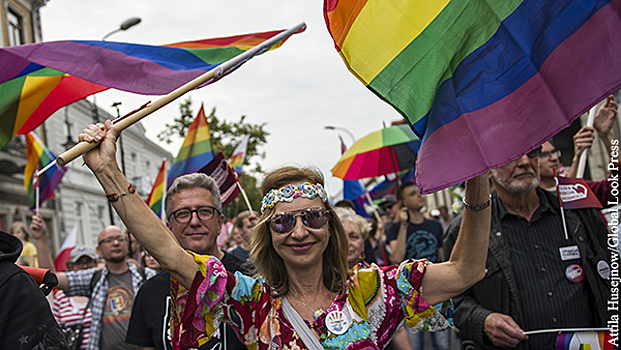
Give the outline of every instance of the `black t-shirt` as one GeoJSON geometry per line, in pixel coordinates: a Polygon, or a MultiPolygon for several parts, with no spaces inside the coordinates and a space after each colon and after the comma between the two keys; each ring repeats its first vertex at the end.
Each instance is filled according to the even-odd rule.
{"type": "MultiPolygon", "coordinates": [[[[438,249],[442,247],[442,240],[443,232],[442,227],[439,221],[435,220],[424,219],[424,223],[418,224],[408,223],[406,242],[406,248],[405,259],[421,259],[425,258],[434,263],[441,261],[437,254],[438,249]]],[[[386,233],[386,241],[388,242],[397,239],[398,234],[401,223],[397,221],[388,226],[386,233]]]]}
{"type": "MultiPolygon", "coordinates": [[[[170,275],[167,271],[162,271],[144,283],[136,297],[125,342],[146,347],[154,347],[159,350],[172,350],[171,337],[169,325],[171,313],[170,275]]],[[[228,350],[247,349],[238,339],[236,334],[229,326],[222,323],[220,328],[209,341],[200,348],[201,350],[216,349],[228,350]],[[226,338],[222,337],[223,332],[226,332],[226,338]]],[[[221,261],[227,270],[234,272],[248,273],[247,269],[241,265],[248,262],[225,252],[221,261]]]]}

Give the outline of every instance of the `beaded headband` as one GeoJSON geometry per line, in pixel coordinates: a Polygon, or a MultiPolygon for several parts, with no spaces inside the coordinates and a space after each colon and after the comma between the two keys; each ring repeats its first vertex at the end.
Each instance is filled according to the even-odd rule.
{"type": "Polygon", "coordinates": [[[318,196],[325,204],[328,200],[328,197],[322,185],[318,183],[314,185],[308,182],[297,185],[290,184],[278,189],[273,189],[268,192],[262,200],[261,213],[263,213],[266,209],[274,207],[276,203],[284,201],[290,202],[299,197],[312,199],[318,196]]]}

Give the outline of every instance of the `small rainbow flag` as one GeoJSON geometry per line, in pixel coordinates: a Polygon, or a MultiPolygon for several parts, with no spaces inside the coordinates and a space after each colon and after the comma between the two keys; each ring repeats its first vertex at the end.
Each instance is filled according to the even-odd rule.
{"type": "Polygon", "coordinates": [[[229,161],[229,165],[233,168],[238,175],[243,172],[243,165],[249,139],[249,135],[246,135],[244,138],[236,148],[233,153],[229,161]]]}
{"type": "Polygon", "coordinates": [[[203,167],[213,159],[215,154],[212,147],[210,131],[202,103],[201,107],[195,119],[190,126],[184,141],[179,152],[174,161],[168,173],[167,187],[170,187],[175,179],[182,175],[196,172],[203,167]]]}
{"type": "MultiPolygon", "coordinates": [[[[32,208],[36,207],[35,190],[33,183],[33,178],[38,170],[43,168],[56,159],[56,155],[51,152],[43,143],[34,132],[29,132],[26,136],[26,148],[27,162],[24,174],[24,185],[26,189],[29,200],[29,204],[32,208]]],[[[37,182],[40,191],[39,200],[39,205],[45,200],[54,196],[54,190],[61,180],[67,168],[56,165],[49,169],[39,177],[37,182]]]]}
{"type": "Polygon", "coordinates": [[[348,68],[364,85],[404,116],[422,142],[417,160],[417,181],[422,194],[431,193],[466,180],[514,160],[538,146],[565,127],[598,102],[621,87],[621,39],[621,6],[618,0],[431,0],[409,1],[359,0],[324,0],[324,18],[337,50],[348,68]]]}
{"type": "Polygon", "coordinates": [[[164,159],[161,166],[152,188],[151,192],[146,200],[146,203],[157,216],[164,222],[165,214],[163,209],[165,192],[166,192],[166,159],[164,159]]]}
{"type": "MultiPolygon", "coordinates": [[[[17,134],[24,134],[33,130],[58,109],[92,94],[111,88],[147,95],[161,95],[166,94],[223,63],[265,42],[284,31],[267,32],[246,34],[229,37],[182,42],[160,46],[144,45],[106,41],[56,41],[0,48],[0,150],[17,134]]],[[[258,50],[257,54],[280,47],[288,38],[287,37],[262,50],[258,50]]],[[[221,73],[225,75],[237,69],[238,65],[221,73]]],[[[216,82],[218,76],[207,83],[216,82]]],[[[304,31],[304,27],[296,32],[304,31]]]]}
{"type": "Polygon", "coordinates": [[[613,344],[614,340],[611,335],[610,331],[592,331],[588,332],[559,332],[557,339],[557,350],[612,350],[615,348],[613,344]]]}

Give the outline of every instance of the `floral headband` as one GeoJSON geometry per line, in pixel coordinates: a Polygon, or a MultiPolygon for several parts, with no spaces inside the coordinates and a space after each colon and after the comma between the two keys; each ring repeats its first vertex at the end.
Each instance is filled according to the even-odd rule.
{"type": "Polygon", "coordinates": [[[273,189],[268,192],[262,200],[261,213],[263,213],[266,209],[274,207],[276,203],[284,201],[290,202],[299,197],[312,199],[318,196],[325,204],[328,200],[327,195],[322,185],[318,183],[314,185],[308,182],[305,182],[299,185],[294,185],[290,184],[278,189],[273,189]]]}

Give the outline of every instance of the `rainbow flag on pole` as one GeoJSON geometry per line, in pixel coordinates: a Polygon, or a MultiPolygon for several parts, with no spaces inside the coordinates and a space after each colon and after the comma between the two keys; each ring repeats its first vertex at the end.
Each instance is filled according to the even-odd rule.
{"type": "Polygon", "coordinates": [[[430,193],[460,182],[507,163],[535,148],[568,125],[595,104],[621,87],[621,4],[619,0],[432,0],[410,1],[358,0],[324,0],[324,18],[337,50],[350,71],[367,87],[401,113],[422,141],[417,160],[417,181],[422,193],[430,193]]]}
{"type": "MultiPolygon", "coordinates": [[[[29,132],[26,136],[26,148],[27,162],[24,174],[24,184],[29,200],[29,204],[32,208],[36,207],[35,190],[33,183],[33,178],[38,170],[43,168],[51,162],[56,159],[56,155],[51,152],[43,143],[34,132],[29,132]]],[[[37,182],[40,190],[39,205],[44,201],[54,195],[54,190],[61,180],[67,168],[56,165],[52,167],[40,176],[37,182]]]]}
{"type": "Polygon", "coordinates": [[[167,189],[166,184],[166,159],[163,159],[161,167],[155,180],[151,191],[146,201],[146,203],[157,216],[164,222],[165,217],[164,204],[166,189],[167,189]]]}
{"type": "Polygon", "coordinates": [[[213,159],[215,155],[212,147],[210,131],[202,103],[201,107],[195,119],[190,126],[184,141],[168,173],[167,187],[170,187],[175,179],[182,175],[196,172],[203,167],[213,159]]]}
{"type": "Polygon", "coordinates": [[[239,176],[243,171],[243,165],[249,139],[249,135],[246,135],[244,138],[236,148],[233,153],[229,161],[230,168],[231,166],[239,176]]]}
{"type": "MultiPolygon", "coordinates": [[[[161,95],[166,94],[236,56],[262,44],[284,31],[273,31],[220,38],[183,42],[160,46],[156,46],[104,41],[66,41],[48,42],[0,48],[0,148],[4,147],[16,134],[24,134],[33,130],[59,108],[95,93],[111,88],[147,95],[161,95]]],[[[257,54],[280,47],[289,37],[257,52],[257,54]]],[[[207,82],[211,83],[236,69],[238,65],[207,82]]],[[[297,33],[304,31],[304,26],[297,33]]]]}
{"type": "Polygon", "coordinates": [[[588,331],[583,332],[559,332],[557,339],[557,350],[612,350],[615,348],[614,344],[618,344],[618,338],[616,341],[611,335],[611,331],[588,331]]]}

